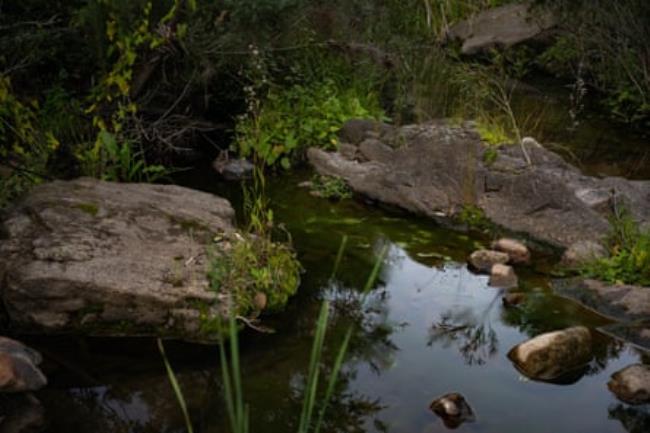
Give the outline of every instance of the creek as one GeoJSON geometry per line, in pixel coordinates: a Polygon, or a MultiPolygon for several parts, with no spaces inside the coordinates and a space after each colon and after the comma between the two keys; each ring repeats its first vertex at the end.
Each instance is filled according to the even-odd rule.
{"type": "MultiPolygon", "coordinates": [[[[354,325],[354,336],[323,430],[327,432],[427,433],[448,431],[428,406],[432,399],[449,392],[462,392],[476,413],[477,420],[457,429],[464,432],[535,433],[602,433],[650,431],[650,408],[621,404],[605,386],[612,373],[632,363],[650,363],[649,355],[595,331],[594,360],[585,368],[555,384],[530,381],[519,373],[505,355],[513,346],[540,333],[580,324],[593,330],[608,321],[551,292],[547,271],[557,256],[534,251],[534,266],[518,269],[521,290],[528,298],[519,308],[503,308],[499,290],[488,286],[487,277],[468,271],[465,258],[478,247],[488,245],[491,239],[486,234],[457,232],[422,219],[355,200],[333,202],[312,196],[297,185],[312,175],[307,169],[269,179],[268,193],[275,220],[282,223],[291,237],[304,269],[301,287],[282,314],[264,318],[264,324],[276,330],[272,335],[247,330],[242,333],[241,342],[244,395],[250,406],[251,432],[288,433],[297,428],[316,317],[323,299],[332,301],[333,311],[327,336],[324,364],[330,367],[348,326],[354,325]],[[378,254],[385,246],[389,249],[378,280],[364,303],[359,296],[378,254]],[[335,258],[343,237],[349,238],[338,273],[331,277],[335,258]]],[[[108,339],[36,338],[28,340],[50,360],[50,386],[36,394],[47,409],[50,432],[184,432],[184,423],[154,341],[147,339],[117,340],[108,339]]],[[[598,116],[587,117],[575,131],[567,133],[568,117],[555,113],[541,131],[548,142],[556,142],[590,174],[650,178],[650,158],[639,151],[646,139],[613,126],[598,116]]],[[[228,432],[227,417],[221,395],[218,353],[215,348],[168,341],[167,346],[197,432],[228,432]]],[[[223,195],[242,206],[238,183],[225,183],[207,166],[179,176],[181,184],[223,195]]],[[[552,107],[559,102],[547,96],[532,96],[525,101],[552,107]]]]}

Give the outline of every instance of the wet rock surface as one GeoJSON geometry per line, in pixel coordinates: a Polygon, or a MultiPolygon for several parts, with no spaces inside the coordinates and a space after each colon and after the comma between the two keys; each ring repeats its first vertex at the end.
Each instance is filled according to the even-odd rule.
{"type": "Polygon", "coordinates": [[[542,334],[516,346],[508,352],[508,357],[522,374],[534,380],[549,381],[557,380],[579,369],[588,363],[592,357],[592,339],[589,329],[579,326],[542,334]]]}
{"type": "Polygon", "coordinates": [[[634,404],[641,404],[650,403],[650,365],[635,364],[627,367],[613,374],[608,384],[608,388],[621,400],[627,403],[634,404]]]}
{"type": "Polygon", "coordinates": [[[491,268],[489,283],[491,286],[506,289],[514,288],[518,286],[518,278],[514,270],[511,266],[500,264],[496,264],[491,268]]]}
{"type": "Polygon", "coordinates": [[[607,250],[601,243],[593,241],[586,240],[577,242],[571,245],[563,254],[561,264],[566,267],[571,268],[578,268],[595,260],[606,258],[608,254],[607,250]]]}
{"type": "Polygon", "coordinates": [[[202,339],[200,309],[209,314],[223,312],[225,296],[207,290],[206,264],[209,245],[217,255],[221,249],[211,241],[216,233],[232,233],[234,212],[228,201],[210,194],[170,185],[118,184],[83,178],[72,181],[56,181],[38,186],[8,214],[3,222],[5,237],[0,240],[0,279],[2,299],[12,326],[22,332],[55,333],[78,333],[88,335],[150,335],[202,339]]]}
{"type": "Polygon", "coordinates": [[[41,371],[38,366],[42,361],[41,354],[17,341],[4,337],[0,337],[0,393],[14,393],[38,390],[47,384],[47,379],[41,371]]]}
{"type": "Polygon", "coordinates": [[[597,178],[583,175],[578,169],[564,161],[561,156],[538,145],[527,145],[526,150],[532,163],[528,166],[520,145],[499,147],[495,162],[485,162],[486,147],[470,121],[459,125],[442,119],[421,124],[396,127],[370,121],[356,121],[346,124],[341,132],[342,139],[351,140],[346,144],[356,146],[359,151],[356,155],[348,150],[345,155],[314,148],[308,150],[308,159],[319,173],[343,178],[352,190],[369,198],[444,222],[459,215],[468,206],[478,207],[492,222],[513,232],[524,233],[533,238],[566,249],[578,241],[599,241],[609,230],[607,207],[615,200],[618,204],[625,203],[632,216],[642,224],[650,220],[650,181],[631,181],[615,177],[597,178]],[[606,199],[596,201],[592,199],[595,194],[606,199]]]}
{"type": "Polygon", "coordinates": [[[526,264],[530,262],[531,255],[529,249],[524,243],[514,239],[502,238],[492,243],[491,247],[494,250],[502,252],[507,254],[509,258],[509,262],[515,264],[526,264]]]}
{"type": "Polygon", "coordinates": [[[598,330],[610,336],[631,344],[643,350],[650,351],[650,288],[638,286],[619,284],[611,284],[595,280],[575,278],[577,279],[559,280],[554,281],[552,285],[555,292],[564,297],[570,299],[599,314],[617,322],[597,328],[598,330]]]}
{"type": "Polygon", "coordinates": [[[506,253],[490,250],[477,250],[471,254],[468,260],[470,267],[479,272],[490,273],[494,265],[499,264],[505,264],[509,261],[509,257],[506,253]]]}
{"type": "Polygon", "coordinates": [[[459,39],[462,43],[462,53],[469,55],[487,51],[494,48],[507,48],[521,43],[533,41],[539,42],[549,38],[555,25],[555,19],[549,12],[539,8],[532,8],[530,2],[525,3],[509,4],[484,11],[466,20],[461,21],[450,28],[447,34],[448,39],[459,39]]]}
{"type": "Polygon", "coordinates": [[[430,405],[430,409],[441,418],[446,427],[454,429],[466,422],[471,422],[475,421],[475,416],[473,411],[464,397],[458,393],[448,393],[434,400],[430,405]]]}
{"type": "Polygon", "coordinates": [[[552,286],[558,294],[576,301],[600,314],[619,321],[630,322],[642,322],[650,319],[650,288],[623,284],[612,284],[590,279],[571,279],[555,281],[552,286]]]}

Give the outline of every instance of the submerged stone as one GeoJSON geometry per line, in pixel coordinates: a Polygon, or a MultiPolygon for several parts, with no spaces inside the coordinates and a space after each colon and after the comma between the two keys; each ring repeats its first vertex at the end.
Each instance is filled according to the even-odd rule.
{"type": "Polygon", "coordinates": [[[446,427],[453,429],[459,427],[462,423],[475,421],[475,416],[473,411],[464,397],[458,393],[448,393],[434,400],[430,405],[430,409],[441,418],[446,427]]]}
{"type": "Polygon", "coordinates": [[[490,275],[489,284],[491,286],[507,289],[513,288],[518,286],[518,278],[511,266],[500,264],[496,264],[492,267],[490,275]]]}
{"type": "Polygon", "coordinates": [[[621,400],[630,404],[641,404],[650,403],[650,365],[635,364],[627,367],[613,374],[608,384],[608,388],[621,400]]]}
{"type": "Polygon", "coordinates": [[[509,257],[506,253],[495,251],[482,249],[484,250],[478,250],[472,253],[468,259],[470,266],[478,272],[490,273],[494,264],[507,264],[509,257]]]}
{"type": "Polygon", "coordinates": [[[508,357],[522,374],[534,380],[551,381],[558,379],[579,369],[587,364],[592,359],[592,341],[589,329],[579,326],[553,332],[544,333],[518,345],[510,350],[508,357]]]}
{"type": "Polygon", "coordinates": [[[531,257],[528,247],[520,241],[514,239],[502,238],[492,243],[492,249],[505,253],[509,256],[510,263],[517,264],[525,264],[529,262],[531,257]]]}

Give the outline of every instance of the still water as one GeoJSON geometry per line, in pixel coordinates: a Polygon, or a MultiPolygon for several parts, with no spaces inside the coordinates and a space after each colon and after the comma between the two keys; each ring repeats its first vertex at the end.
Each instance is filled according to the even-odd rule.
{"type": "MultiPolygon", "coordinates": [[[[605,387],[611,373],[635,362],[650,363],[648,355],[597,333],[592,364],[560,383],[538,383],[522,377],[505,355],[511,347],[539,333],[579,324],[593,329],[608,322],[573,303],[553,296],[546,278],[541,272],[554,258],[538,252],[535,267],[519,270],[522,290],[528,294],[526,303],[518,309],[505,309],[501,303],[499,290],[488,286],[486,277],[470,273],[464,260],[472,250],[492,240],[480,234],[470,235],[436,226],[430,222],[350,200],[336,203],[314,197],[296,185],[310,173],[300,173],[272,181],[269,193],[276,220],[286,225],[305,270],[301,288],[284,313],[265,319],[265,324],[275,329],[274,335],[245,331],[241,339],[245,398],[250,405],[252,433],[291,433],[297,427],[314,326],[321,300],[331,300],[333,312],[328,333],[324,365],[330,367],[348,325],[356,327],[352,343],[326,422],[325,432],[412,433],[445,432],[448,428],[427,408],[432,399],[447,392],[461,392],[477,414],[476,422],[460,426],[457,431],[501,433],[567,433],[650,432],[650,407],[621,405],[605,387]],[[376,285],[363,304],[359,295],[379,251],[385,246],[389,249],[376,285]],[[344,234],[349,240],[337,276],[331,276],[334,259],[344,234]]],[[[183,432],[185,426],[153,340],[48,339],[28,341],[45,353],[51,386],[37,394],[47,409],[51,432],[183,432]]],[[[228,433],[227,418],[220,395],[218,360],[216,348],[169,342],[167,348],[186,396],[196,432],[228,433]]],[[[237,203],[237,185],[222,185],[208,170],[186,175],[183,183],[227,195],[237,203]]]]}

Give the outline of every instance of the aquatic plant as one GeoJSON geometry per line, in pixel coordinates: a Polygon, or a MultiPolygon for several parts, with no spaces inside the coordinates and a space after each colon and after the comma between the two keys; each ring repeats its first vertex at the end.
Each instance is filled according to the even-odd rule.
{"type": "Polygon", "coordinates": [[[321,197],[336,200],[346,199],[352,197],[352,191],[345,181],[339,177],[316,174],[312,177],[311,184],[311,190],[321,197]]]}

